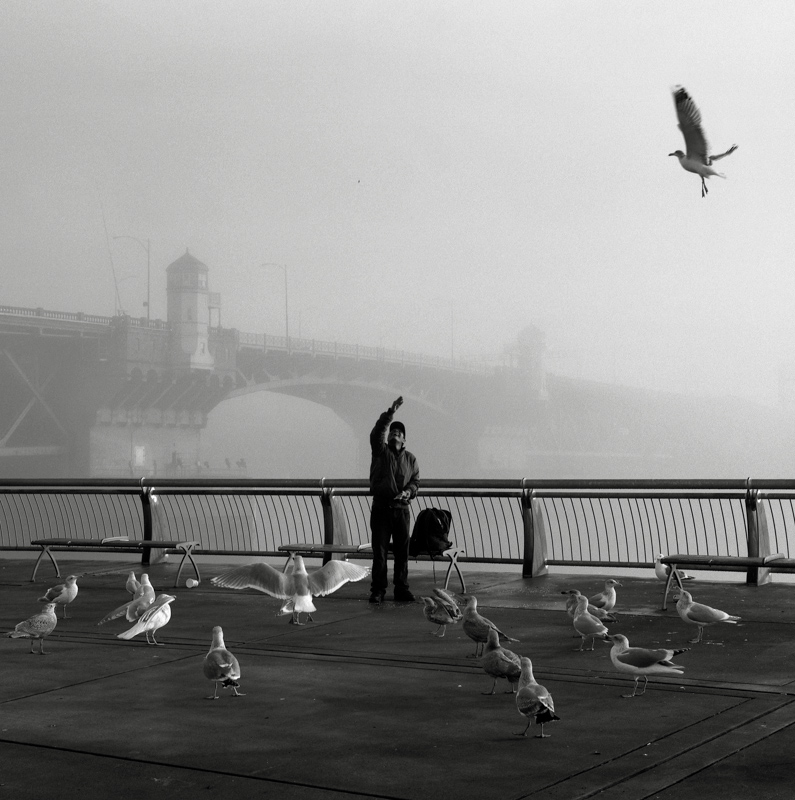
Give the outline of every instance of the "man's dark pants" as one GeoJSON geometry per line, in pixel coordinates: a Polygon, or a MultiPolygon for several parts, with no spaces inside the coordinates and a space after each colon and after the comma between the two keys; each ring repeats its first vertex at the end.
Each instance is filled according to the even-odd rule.
{"type": "Polygon", "coordinates": [[[394,588],[397,592],[408,591],[408,550],[410,534],[410,512],[407,506],[395,508],[374,505],[371,511],[370,523],[373,557],[371,593],[384,593],[388,585],[387,562],[388,545],[391,537],[394,559],[394,588]]]}

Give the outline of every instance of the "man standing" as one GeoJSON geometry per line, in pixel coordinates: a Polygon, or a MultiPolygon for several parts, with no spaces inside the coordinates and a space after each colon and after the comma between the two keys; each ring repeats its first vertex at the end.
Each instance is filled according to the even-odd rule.
{"type": "Polygon", "coordinates": [[[399,602],[411,602],[415,599],[409,589],[408,580],[409,537],[410,520],[409,503],[417,494],[419,482],[419,472],[415,456],[405,449],[405,427],[402,422],[393,421],[393,416],[403,402],[403,397],[398,397],[386,412],[381,414],[370,435],[371,452],[370,491],[373,496],[370,522],[373,552],[373,561],[370,603],[379,603],[383,601],[388,583],[387,568],[387,551],[391,538],[394,558],[394,599],[399,602]]]}

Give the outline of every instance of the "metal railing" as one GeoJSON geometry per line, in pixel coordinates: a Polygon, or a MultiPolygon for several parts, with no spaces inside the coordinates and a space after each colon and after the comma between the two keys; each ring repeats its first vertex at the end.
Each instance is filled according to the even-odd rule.
{"type": "MultiPolygon", "coordinates": [[[[411,506],[412,522],[424,507],[446,508],[452,513],[451,539],[466,552],[465,561],[521,564],[523,575],[539,575],[547,565],[650,567],[659,552],[739,556],[795,553],[795,481],[768,480],[682,481],[561,481],[510,480],[424,480],[418,498],[411,506]]],[[[369,541],[370,496],[366,480],[189,480],[152,478],[139,480],[31,481],[17,480],[0,482],[0,549],[27,549],[33,539],[50,537],[101,538],[114,535],[157,540],[196,539],[206,554],[278,555],[278,546],[295,541],[359,545],[369,541]]]]}

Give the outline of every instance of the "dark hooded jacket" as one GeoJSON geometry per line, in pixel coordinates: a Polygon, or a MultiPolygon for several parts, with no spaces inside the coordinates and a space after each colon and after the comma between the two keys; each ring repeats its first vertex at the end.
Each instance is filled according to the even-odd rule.
{"type": "Polygon", "coordinates": [[[396,495],[405,490],[410,491],[411,499],[416,496],[419,484],[419,472],[415,456],[403,447],[397,454],[387,445],[387,436],[394,413],[391,409],[381,414],[370,435],[371,452],[370,483],[370,491],[373,496],[373,507],[407,507],[410,500],[396,500],[396,495]]]}

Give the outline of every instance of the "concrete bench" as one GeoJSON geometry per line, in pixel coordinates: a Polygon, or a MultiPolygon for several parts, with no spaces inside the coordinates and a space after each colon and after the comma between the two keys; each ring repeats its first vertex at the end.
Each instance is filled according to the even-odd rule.
{"type": "Polygon", "coordinates": [[[662,607],[663,611],[667,609],[667,599],[672,583],[676,580],[680,590],[684,588],[678,569],[694,569],[732,571],[739,571],[757,568],[764,568],[784,572],[795,572],[795,559],[787,558],[781,552],[766,556],[724,556],[702,555],[676,554],[660,558],[661,563],[671,567],[669,572],[665,587],[662,607]]]}
{"type": "MultiPolygon", "coordinates": [[[[308,555],[324,555],[324,564],[334,554],[341,554],[346,561],[349,556],[364,553],[372,555],[372,545],[368,543],[360,545],[345,545],[302,543],[288,543],[278,547],[279,551],[288,552],[288,557],[283,571],[286,571],[295,554],[308,555]]],[[[466,555],[463,549],[452,547],[442,553],[449,561],[445,578],[444,589],[447,591],[452,570],[456,570],[461,586],[461,592],[466,593],[465,582],[459,566],[459,557],[466,555]]]]}
{"type": "Polygon", "coordinates": [[[47,538],[32,540],[30,545],[36,545],[42,548],[34,566],[30,582],[35,581],[37,570],[42,559],[46,554],[50,559],[55,569],[57,578],[61,576],[57,563],[52,550],[95,552],[136,553],[146,552],[154,549],[164,549],[167,553],[182,554],[174,585],[178,586],[181,573],[186,559],[190,561],[195,571],[196,579],[200,582],[200,573],[192,554],[193,550],[201,545],[196,541],[131,540],[118,537],[108,537],[104,539],[47,538]]]}

